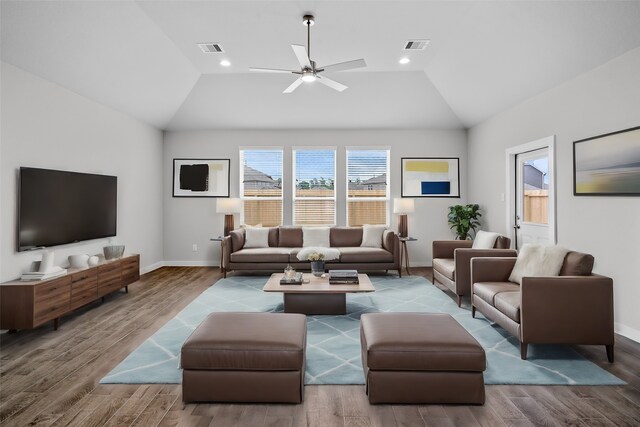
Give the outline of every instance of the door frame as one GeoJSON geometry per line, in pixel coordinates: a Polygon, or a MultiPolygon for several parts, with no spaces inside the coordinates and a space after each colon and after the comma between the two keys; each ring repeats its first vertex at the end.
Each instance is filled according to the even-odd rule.
{"type": "Polygon", "coordinates": [[[549,149],[549,156],[548,163],[550,175],[548,204],[549,238],[549,242],[557,243],[556,201],[556,178],[555,157],[556,155],[555,142],[556,135],[553,135],[530,142],[505,149],[506,161],[506,227],[508,235],[512,238],[512,246],[515,247],[515,234],[516,192],[517,185],[516,180],[516,155],[545,148],[549,149]]]}

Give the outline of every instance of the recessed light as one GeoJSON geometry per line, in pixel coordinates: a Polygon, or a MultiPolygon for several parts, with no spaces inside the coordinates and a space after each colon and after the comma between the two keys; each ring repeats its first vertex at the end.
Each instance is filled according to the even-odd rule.
{"type": "Polygon", "coordinates": [[[224,59],[220,61],[220,65],[225,67],[229,67],[231,65],[230,61],[229,61],[225,59],[224,59]]]}
{"type": "Polygon", "coordinates": [[[399,60],[399,63],[404,65],[409,63],[410,61],[411,60],[407,57],[404,57],[399,60]]]}

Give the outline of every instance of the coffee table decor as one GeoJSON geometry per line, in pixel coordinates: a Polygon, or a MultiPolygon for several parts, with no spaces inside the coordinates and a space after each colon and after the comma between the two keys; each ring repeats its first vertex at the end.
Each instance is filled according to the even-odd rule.
{"type": "Polygon", "coordinates": [[[325,273],[325,267],[324,265],[325,261],[329,261],[339,259],[340,255],[340,251],[338,249],[325,247],[306,247],[298,252],[297,257],[300,261],[311,261],[311,268],[313,275],[318,277],[325,273]]]}

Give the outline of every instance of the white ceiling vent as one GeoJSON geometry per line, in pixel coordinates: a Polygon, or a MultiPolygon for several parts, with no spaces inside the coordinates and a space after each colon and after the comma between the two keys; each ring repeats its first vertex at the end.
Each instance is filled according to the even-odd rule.
{"type": "Polygon", "coordinates": [[[430,42],[431,41],[426,39],[424,40],[409,40],[405,43],[404,48],[404,50],[424,50],[426,47],[430,42]]]}
{"type": "Polygon", "coordinates": [[[223,48],[222,47],[219,43],[197,43],[198,47],[205,53],[220,53],[224,52],[223,48]]]}

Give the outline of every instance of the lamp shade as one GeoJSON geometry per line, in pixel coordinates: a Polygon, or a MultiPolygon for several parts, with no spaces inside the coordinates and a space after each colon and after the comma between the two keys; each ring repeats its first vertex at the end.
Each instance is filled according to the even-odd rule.
{"type": "Polygon", "coordinates": [[[219,213],[228,214],[241,213],[242,203],[241,199],[237,198],[218,198],[216,202],[216,212],[219,213]]]}
{"type": "Polygon", "coordinates": [[[394,214],[403,214],[414,213],[415,209],[414,199],[406,198],[394,198],[394,214]]]}

